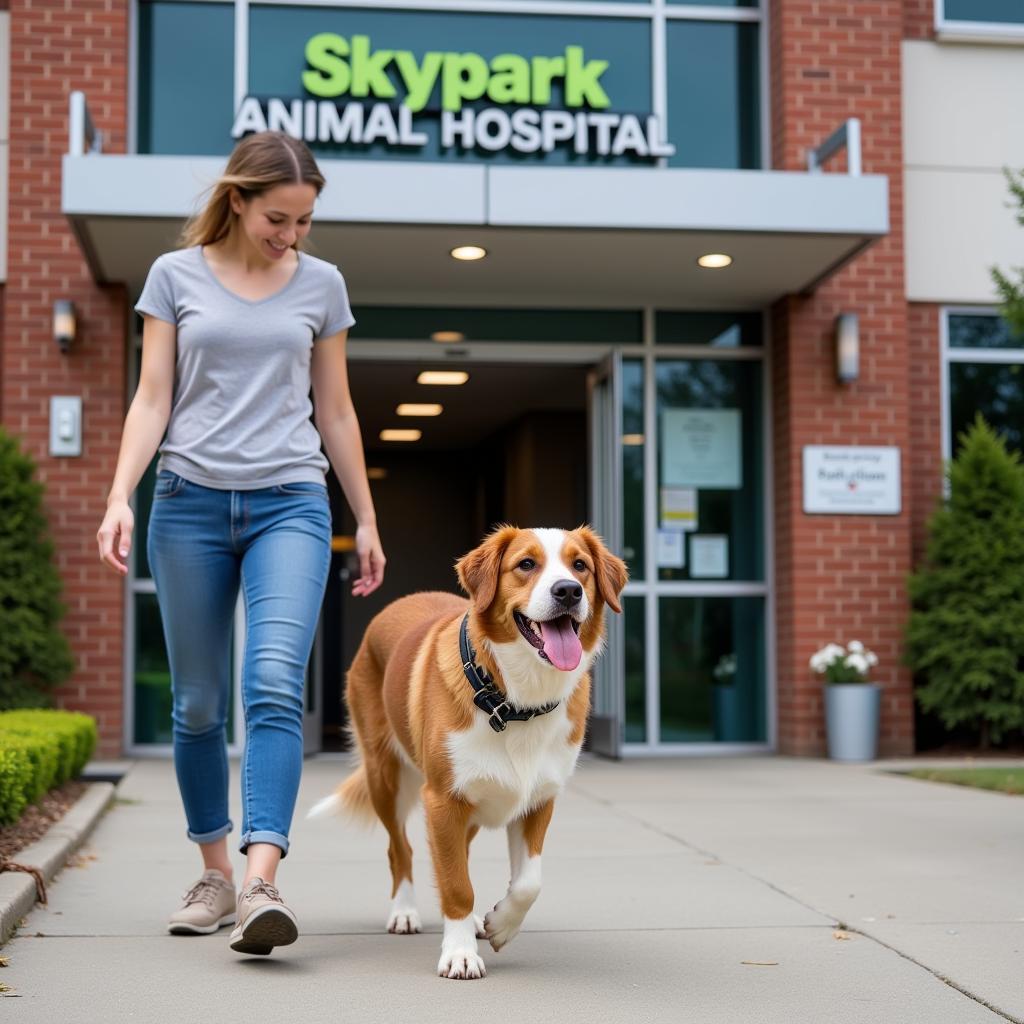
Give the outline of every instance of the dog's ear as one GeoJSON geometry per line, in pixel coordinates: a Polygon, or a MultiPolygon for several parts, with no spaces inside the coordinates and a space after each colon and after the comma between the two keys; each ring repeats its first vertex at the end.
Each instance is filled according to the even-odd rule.
{"type": "Polygon", "coordinates": [[[480,546],[463,556],[455,565],[460,584],[473,601],[478,613],[486,612],[495,599],[501,568],[501,562],[506,549],[518,531],[514,526],[499,526],[484,541],[480,546]]]}
{"type": "Polygon", "coordinates": [[[621,612],[619,596],[628,579],[628,569],[623,561],[608,550],[599,536],[588,525],[582,525],[575,531],[583,540],[589,549],[594,562],[595,579],[600,597],[616,613],[621,612]]]}

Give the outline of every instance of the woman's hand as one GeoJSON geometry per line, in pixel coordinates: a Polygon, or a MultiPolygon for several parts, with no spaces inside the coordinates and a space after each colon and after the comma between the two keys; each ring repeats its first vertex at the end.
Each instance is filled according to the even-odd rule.
{"type": "Polygon", "coordinates": [[[128,573],[127,561],[131,548],[134,525],[134,516],[127,500],[113,500],[108,505],[107,510],[97,536],[100,559],[114,570],[124,576],[128,573]]]}
{"type": "Polygon", "coordinates": [[[367,596],[382,584],[386,561],[375,524],[357,527],[356,536],[356,548],[360,564],[360,576],[354,583],[352,589],[353,596],[367,596]]]}

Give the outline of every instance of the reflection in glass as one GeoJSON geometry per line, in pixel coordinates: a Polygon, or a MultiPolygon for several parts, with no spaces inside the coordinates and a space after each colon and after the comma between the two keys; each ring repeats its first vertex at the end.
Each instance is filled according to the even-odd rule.
{"type": "Polygon", "coordinates": [[[135,594],[135,668],[134,735],[136,744],[168,744],[172,742],[172,706],[171,679],[159,610],[155,594],[135,594]]]}
{"type": "Polygon", "coordinates": [[[1007,321],[1001,316],[990,314],[950,314],[948,320],[948,343],[950,348],[994,348],[1003,349],[1024,348],[1024,337],[1013,333],[1007,321]]]}
{"type": "Polygon", "coordinates": [[[1020,25],[1024,24],[1024,8],[1019,0],[943,0],[944,15],[946,19],[983,22],[996,24],[1000,23],[1020,25]]]}
{"type": "Polygon", "coordinates": [[[644,579],[644,525],[643,502],[644,466],[644,417],[643,362],[639,360],[624,360],[622,366],[622,388],[623,400],[622,423],[623,519],[623,556],[627,563],[631,580],[644,579]]]}
{"type": "Polygon", "coordinates": [[[660,706],[660,742],[766,742],[764,600],[758,597],[659,598],[660,706]]]}
{"type": "Polygon", "coordinates": [[[642,743],[647,741],[646,717],[645,682],[646,661],[645,628],[645,598],[641,596],[631,596],[623,599],[625,654],[625,717],[623,741],[627,743],[642,743]]]}
{"type": "Polygon", "coordinates": [[[763,501],[761,363],[752,361],[658,360],[656,375],[658,435],[658,525],[676,534],[660,553],[659,580],[714,578],[737,580],[762,580],[764,573],[762,512],[763,501]],[[700,570],[691,563],[695,544],[721,552],[725,563],[724,574],[712,569],[700,570]],[[686,520],[673,518],[672,505],[687,504],[696,513],[686,520]],[[690,418],[681,415],[683,411],[697,414],[690,418]]]}
{"type": "Polygon", "coordinates": [[[673,19],[666,24],[668,138],[676,145],[676,154],[668,159],[671,166],[688,167],[758,169],[760,165],[760,24],[673,19]]]}
{"type": "Polygon", "coordinates": [[[655,339],[657,344],[692,345],[705,345],[715,348],[731,348],[762,345],[762,315],[758,313],[734,313],[675,311],[658,311],[655,316],[655,339]]]}
{"type": "Polygon", "coordinates": [[[950,378],[950,409],[951,451],[955,457],[960,447],[959,436],[971,426],[979,411],[988,423],[1001,434],[1010,448],[1024,452],[1024,364],[984,364],[951,362],[949,366],[950,378]]]}

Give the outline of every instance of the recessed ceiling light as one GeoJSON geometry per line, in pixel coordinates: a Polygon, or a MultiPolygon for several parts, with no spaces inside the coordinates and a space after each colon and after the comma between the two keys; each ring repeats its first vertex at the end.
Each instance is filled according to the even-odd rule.
{"type": "Polygon", "coordinates": [[[469,373],[462,371],[421,371],[417,378],[417,383],[425,385],[463,385],[469,380],[469,373]]]}
{"type": "Polygon", "coordinates": [[[628,433],[622,435],[622,444],[628,446],[639,446],[644,444],[644,434],[640,433],[628,433]]]}
{"type": "Polygon", "coordinates": [[[419,429],[385,429],[380,432],[379,436],[381,441],[404,442],[414,442],[420,440],[422,433],[419,429]]]}
{"type": "Polygon", "coordinates": [[[409,416],[428,417],[439,416],[443,411],[443,405],[432,403],[401,403],[396,408],[396,414],[400,416],[409,416]]]}
{"type": "Polygon", "coordinates": [[[717,269],[729,266],[733,261],[731,256],[721,253],[711,253],[699,257],[697,261],[700,267],[717,269]]]}
{"type": "Polygon", "coordinates": [[[474,261],[482,259],[487,255],[487,251],[482,247],[474,245],[458,246],[450,250],[450,255],[457,260],[468,261],[474,261]]]}
{"type": "Polygon", "coordinates": [[[379,480],[386,479],[387,475],[387,470],[382,467],[367,467],[367,478],[370,480],[379,480]]]}
{"type": "Polygon", "coordinates": [[[455,343],[465,341],[465,334],[459,331],[447,330],[440,330],[432,333],[430,337],[433,341],[441,343],[455,343]]]}

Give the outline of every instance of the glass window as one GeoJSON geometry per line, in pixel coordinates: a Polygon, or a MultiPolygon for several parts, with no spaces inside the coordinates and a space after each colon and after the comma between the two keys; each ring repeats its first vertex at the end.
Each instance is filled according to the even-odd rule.
{"type": "Polygon", "coordinates": [[[640,580],[644,578],[644,455],[645,449],[644,426],[644,403],[643,362],[639,360],[624,360],[622,366],[623,408],[622,412],[623,476],[623,554],[628,566],[631,579],[640,580]]]}
{"type": "Polygon", "coordinates": [[[518,341],[531,342],[632,344],[642,340],[642,314],[638,311],[603,310],[599,311],[572,310],[490,309],[358,306],[353,309],[356,323],[351,332],[351,339],[430,340],[436,332],[456,333],[455,341],[518,341]]]}
{"type": "Polygon", "coordinates": [[[943,5],[943,15],[946,20],[1024,25],[1024,4],[1019,0],[939,0],[943,5]]]}
{"type": "Polygon", "coordinates": [[[992,314],[949,314],[948,319],[948,344],[950,348],[971,348],[1024,349],[1024,336],[1013,333],[1009,324],[1003,317],[992,314]]]}
{"type": "Polygon", "coordinates": [[[659,603],[660,700],[660,742],[766,742],[764,600],[759,597],[661,597],[659,603]]]}
{"type": "Polygon", "coordinates": [[[668,137],[677,149],[668,162],[673,166],[719,168],[760,168],[760,163],[759,24],[753,23],[706,22],[671,19],[666,26],[668,59],[667,82],[668,137]]]}
{"type": "Polygon", "coordinates": [[[655,343],[682,345],[705,345],[716,348],[731,348],[762,345],[762,317],[760,313],[737,314],[733,313],[674,311],[658,311],[655,317],[655,343]]]}
{"type": "Polygon", "coordinates": [[[142,2],[138,9],[138,152],[143,153],[178,154],[228,154],[234,145],[231,137],[234,63],[234,3],[142,2]]]}
{"type": "Polygon", "coordinates": [[[646,715],[646,666],[645,613],[646,599],[641,596],[630,596],[623,599],[625,650],[625,718],[623,734],[623,741],[627,743],[643,743],[647,741],[646,715]]]}
{"type": "Polygon", "coordinates": [[[1003,435],[1009,447],[1024,452],[1024,364],[949,362],[951,451],[955,457],[959,449],[959,435],[970,427],[979,411],[991,426],[1003,435]]]}
{"type": "Polygon", "coordinates": [[[136,743],[147,744],[172,743],[171,710],[172,706],[170,673],[156,594],[134,594],[135,605],[134,738],[136,743]]]}
{"type": "Polygon", "coordinates": [[[674,360],[662,359],[657,361],[658,482],[659,580],[717,579],[722,580],[763,580],[762,368],[759,361],[674,360]]]}

